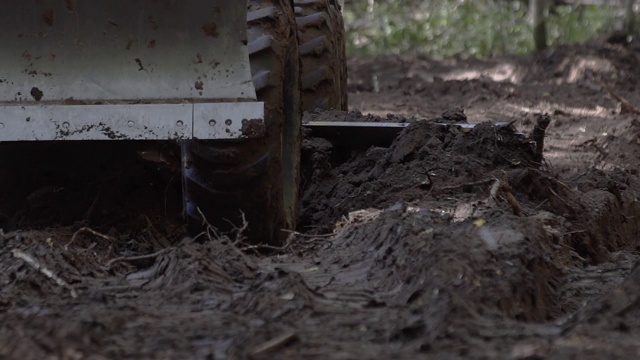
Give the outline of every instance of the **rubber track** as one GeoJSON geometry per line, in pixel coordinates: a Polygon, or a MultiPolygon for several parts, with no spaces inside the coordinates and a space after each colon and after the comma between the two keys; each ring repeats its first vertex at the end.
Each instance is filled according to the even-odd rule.
{"type": "Polygon", "coordinates": [[[302,66],[303,106],[304,111],[312,111],[316,109],[328,109],[347,110],[347,77],[344,34],[344,26],[338,5],[329,0],[295,0],[296,21],[298,26],[298,37],[300,45],[300,53],[302,66]]]}
{"type": "Polygon", "coordinates": [[[286,41],[276,41],[275,36],[286,36],[286,30],[292,35],[293,18],[288,22],[282,11],[293,12],[287,3],[263,0],[249,0],[247,17],[248,29],[248,51],[250,56],[252,76],[258,100],[265,102],[265,120],[267,131],[265,138],[237,141],[188,141],[183,144],[183,188],[185,213],[191,232],[196,233],[203,230],[202,211],[208,223],[223,231],[231,230],[230,221],[239,228],[241,219],[240,209],[250,227],[245,234],[251,242],[278,244],[282,235],[279,229],[293,229],[295,225],[295,208],[282,199],[290,187],[295,191],[288,195],[292,202],[297,203],[297,179],[299,168],[297,163],[290,172],[281,170],[289,164],[299,162],[299,151],[300,135],[295,131],[300,128],[300,104],[295,105],[299,95],[297,59],[297,44],[286,41]],[[285,64],[291,51],[295,52],[293,58],[296,62],[293,67],[285,64]],[[287,74],[288,68],[295,73],[294,80],[287,74]],[[295,129],[291,129],[284,123],[296,123],[295,129]],[[288,159],[283,153],[298,154],[288,159]],[[298,147],[294,151],[286,146],[298,147]]]}

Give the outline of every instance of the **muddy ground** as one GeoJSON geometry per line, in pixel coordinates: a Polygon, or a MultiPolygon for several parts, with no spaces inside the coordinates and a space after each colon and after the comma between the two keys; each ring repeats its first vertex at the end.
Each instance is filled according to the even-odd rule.
{"type": "Polygon", "coordinates": [[[136,149],[141,157],[124,161],[100,143],[81,150],[93,160],[74,171],[56,172],[60,162],[77,163],[77,147],[58,149],[53,160],[48,147],[10,149],[38,166],[25,167],[5,155],[0,180],[13,186],[0,199],[19,211],[0,213],[3,232],[0,238],[0,358],[30,359],[193,358],[197,359],[252,358],[384,359],[393,358],[562,359],[639,358],[640,270],[639,176],[640,160],[640,43],[612,44],[603,39],[581,46],[566,46],[533,56],[435,62],[421,57],[390,57],[349,60],[350,112],[307,113],[307,120],[410,122],[391,142],[370,147],[348,146],[306,130],[303,153],[303,194],[300,206],[300,227],[283,249],[256,249],[246,244],[240,231],[188,239],[180,222],[179,180],[164,161],[148,162],[150,151],[136,149]],[[530,136],[544,120],[549,120],[542,157],[538,145],[530,136]],[[479,124],[472,129],[461,128],[463,122],[479,124]]]}

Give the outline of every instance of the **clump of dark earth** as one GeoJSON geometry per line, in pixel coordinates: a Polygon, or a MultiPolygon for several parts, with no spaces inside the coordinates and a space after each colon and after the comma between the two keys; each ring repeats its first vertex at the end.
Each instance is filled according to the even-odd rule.
{"type": "MultiPolygon", "coordinates": [[[[372,147],[362,152],[353,152],[348,156],[333,151],[344,152],[348,145],[340,144],[335,145],[325,138],[314,138],[312,133],[304,140],[303,147],[303,195],[300,221],[302,227],[309,226],[321,232],[329,231],[341,217],[351,211],[371,207],[384,208],[399,201],[412,203],[440,197],[457,187],[471,193],[476,182],[486,185],[493,179],[503,178],[507,174],[514,173],[521,169],[539,165],[534,163],[534,148],[529,140],[509,126],[496,126],[490,123],[479,124],[471,129],[445,125],[439,122],[442,118],[436,118],[429,121],[412,119],[397,119],[412,124],[401,132],[389,148],[372,147]]],[[[369,115],[367,119],[376,122],[382,120],[369,115]]],[[[353,114],[345,114],[344,118],[352,120],[353,114]]],[[[330,112],[330,118],[335,118],[335,112],[330,112]]]]}

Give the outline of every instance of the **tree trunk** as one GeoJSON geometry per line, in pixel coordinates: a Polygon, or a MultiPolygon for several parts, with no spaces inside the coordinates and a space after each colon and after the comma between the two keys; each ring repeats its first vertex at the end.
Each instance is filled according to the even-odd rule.
{"type": "Polygon", "coordinates": [[[533,33],[535,47],[536,51],[540,51],[546,49],[547,45],[547,40],[546,19],[545,14],[546,0],[530,0],[530,9],[532,13],[533,33]]]}
{"type": "Polygon", "coordinates": [[[635,18],[636,16],[634,7],[635,1],[636,0],[628,0],[626,1],[625,22],[625,30],[628,35],[632,35],[635,31],[635,18]]]}

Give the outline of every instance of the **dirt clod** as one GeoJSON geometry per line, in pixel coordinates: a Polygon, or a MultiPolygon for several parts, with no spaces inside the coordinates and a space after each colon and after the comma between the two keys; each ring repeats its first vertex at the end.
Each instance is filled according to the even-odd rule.
{"type": "Polygon", "coordinates": [[[243,136],[251,138],[260,136],[264,134],[266,130],[264,124],[264,122],[260,119],[242,119],[242,126],[240,130],[243,136]]]}
{"type": "Polygon", "coordinates": [[[42,99],[44,95],[43,91],[36,87],[34,87],[30,90],[30,94],[36,101],[40,101],[42,99]]]}
{"type": "Polygon", "coordinates": [[[202,25],[202,29],[204,32],[206,36],[214,37],[214,38],[219,36],[219,32],[217,30],[217,24],[213,21],[206,23],[202,25]]]}

